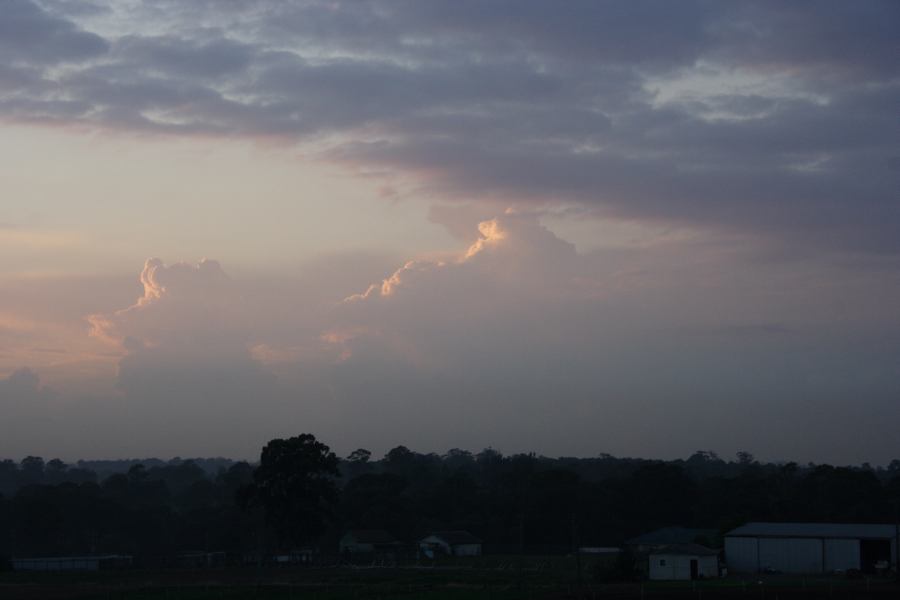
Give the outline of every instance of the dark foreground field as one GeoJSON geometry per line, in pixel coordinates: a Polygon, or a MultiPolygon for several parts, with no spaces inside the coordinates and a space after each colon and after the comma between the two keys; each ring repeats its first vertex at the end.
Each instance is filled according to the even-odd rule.
{"type": "Polygon", "coordinates": [[[900,599],[900,586],[884,580],[810,579],[767,578],[762,582],[737,578],[703,582],[603,584],[587,583],[579,587],[577,582],[550,572],[542,573],[479,569],[380,569],[343,567],[327,569],[284,569],[260,571],[250,568],[196,571],[131,571],[85,574],[41,574],[7,573],[0,575],[0,600],[54,600],[63,599],[104,600],[214,600],[218,599],[301,600],[401,599],[414,600],[477,600],[634,599],[756,600],[829,599],[900,599]]]}

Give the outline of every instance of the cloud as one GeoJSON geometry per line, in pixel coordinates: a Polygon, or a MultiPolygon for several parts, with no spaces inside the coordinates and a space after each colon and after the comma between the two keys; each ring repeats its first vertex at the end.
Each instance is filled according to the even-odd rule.
{"type": "Polygon", "coordinates": [[[14,371],[5,378],[0,378],[0,456],[8,456],[11,451],[18,451],[21,446],[30,446],[35,439],[43,439],[47,431],[53,428],[54,415],[53,411],[58,395],[55,391],[41,384],[37,373],[30,368],[24,367],[14,371]]]}
{"type": "Polygon", "coordinates": [[[169,264],[150,258],[134,277],[60,276],[4,279],[0,308],[0,374],[13,371],[22,363],[34,368],[15,372],[8,382],[0,377],[0,455],[53,454],[70,458],[117,455],[228,455],[252,458],[269,438],[294,434],[299,427],[334,419],[327,411],[328,395],[324,380],[311,381],[311,373],[334,363],[336,350],[319,339],[328,309],[364,282],[388,271],[389,259],[373,254],[322,256],[312,263],[298,265],[289,273],[245,272],[241,278],[230,277],[216,260],[169,264]],[[36,373],[62,392],[58,394],[38,382],[36,373]],[[86,324],[83,316],[93,311],[86,324]]]}
{"type": "MultiPolygon", "coordinates": [[[[705,240],[627,252],[580,253],[542,225],[535,215],[510,212],[480,223],[478,237],[465,251],[440,259],[411,261],[336,307],[322,339],[339,349],[334,366],[316,370],[332,397],[328,409],[341,415],[338,436],[375,446],[384,438],[430,449],[456,443],[475,448],[490,444],[509,449],[553,448],[552,453],[594,454],[602,448],[659,455],[689,451],[690,440],[703,439],[722,449],[765,445],[774,456],[796,456],[800,446],[852,449],[852,438],[835,429],[834,423],[863,418],[883,441],[887,431],[846,402],[864,387],[870,411],[895,412],[889,403],[898,369],[887,356],[896,350],[900,324],[873,295],[864,321],[848,327],[839,316],[846,302],[859,303],[860,289],[878,289],[881,277],[868,275],[850,285],[851,273],[800,263],[774,270],[728,240],[705,240]],[[806,418],[816,421],[815,432],[804,425],[806,418]],[[848,346],[845,337],[852,329],[854,342],[848,346]],[[894,334],[883,334],[886,321],[894,334]]],[[[894,285],[887,294],[897,298],[900,290],[894,285]]],[[[885,445],[886,457],[897,445],[885,445]]]]}
{"type": "Polygon", "coordinates": [[[898,254],[900,221],[897,199],[895,108],[900,88],[895,61],[897,2],[826,2],[814,8],[761,1],[749,6],[716,2],[567,2],[565,9],[542,2],[362,2],[150,3],[124,9],[115,3],[41,4],[17,0],[4,15],[3,51],[15,61],[0,69],[0,115],[13,120],[79,124],[128,131],[270,139],[301,145],[306,156],[337,162],[353,170],[386,172],[420,196],[501,206],[580,205],[587,213],[740,232],[767,241],[847,253],[898,254]]]}
{"type": "Polygon", "coordinates": [[[217,261],[204,259],[195,265],[180,262],[167,267],[160,259],[152,258],[146,261],[140,277],[144,293],[133,305],[109,315],[92,315],[89,319],[93,327],[92,335],[120,344],[127,352],[163,347],[169,355],[191,351],[214,360],[224,354],[235,352],[235,347],[247,341],[246,325],[236,290],[217,261]]]}
{"type": "MultiPolygon", "coordinates": [[[[352,311],[358,305],[387,307],[405,314],[406,305],[439,306],[458,295],[468,296],[470,301],[484,300],[481,308],[504,311],[509,307],[498,294],[527,297],[529,302],[537,303],[543,298],[565,296],[571,297],[578,289],[578,279],[584,279],[585,273],[578,270],[588,265],[576,254],[574,245],[559,238],[539,223],[537,216],[512,211],[478,224],[479,236],[462,255],[442,261],[409,261],[379,285],[372,285],[364,293],[351,296],[343,303],[352,311]]],[[[461,312],[476,318],[478,313],[465,307],[456,307],[461,312]]]]}
{"type": "Polygon", "coordinates": [[[56,394],[51,389],[41,386],[37,373],[29,368],[24,367],[14,371],[4,379],[0,381],[0,400],[7,409],[12,405],[37,407],[39,411],[46,408],[46,403],[53,399],[56,394]]]}
{"type": "Polygon", "coordinates": [[[26,248],[30,250],[58,250],[62,248],[71,248],[84,245],[85,237],[74,232],[20,228],[13,225],[0,223],[0,248],[7,247],[21,249],[26,248]]]}
{"type": "MultiPolygon", "coordinates": [[[[266,440],[309,429],[343,452],[363,445],[378,452],[400,443],[425,451],[455,446],[591,456],[601,451],[656,456],[683,456],[695,450],[697,438],[725,453],[746,447],[774,458],[883,461],[896,455],[896,390],[900,324],[895,307],[900,297],[891,261],[876,269],[857,269],[858,260],[838,266],[800,258],[773,261],[740,238],[702,235],[638,247],[616,245],[585,254],[547,227],[542,213],[515,208],[484,218],[479,210],[446,217],[454,228],[473,222],[457,252],[405,261],[358,255],[325,257],[296,269],[227,272],[216,260],[170,264],[150,258],[134,281],[71,280],[11,285],[2,300],[16,315],[34,303],[30,298],[70,298],[59,318],[70,319],[95,303],[104,308],[91,318],[96,336],[89,341],[117,354],[116,390],[90,394],[50,394],[31,371],[0,382],[0,428],[11,406],[30,406],[28,436],[0,437],[5,452],[81,455],[212,454],[251,457],[266,440]],[[872,433],[865,449],[851,433],[860,427],[872,433]]],[[[33,357],[48,355],[39,349],[73,348],[57,335],[38,343],[16,320],[0,321],[0,337],[34,348],[33,357]]],[[[57,387],[53,369],[38,368],[57,387]]]]}
{"type": "Polygon", "coordinates": [[[3,7],[3,17],[0,21],[0,50],[7,61],[29,64],[54,65],[63,62],[75,62],[99,56],[107,50],[108,44],[101,36],[82,30],[66,18],[54,15],[30,0],[8,0],[3,7]]]}
{"type": "Polygon", "coordinates": [[[130,443],[150,447],[163,431],[174,447],[199,451],[204,445],[229,444],[246,452],[278,421],[278,402],[283,398],[276,377],[254,358],[251,349],[260,333],[251,328],[253,311],[242,299],[240,288],[227,276],[218,262],[205,259],[195,264],[179,263],[168,265],[152,257],[146,261],[140,277],[144,293],[129,307],[111,313],[91,315],[92,334],[114,345],[121,353],[116,380],[120,426],[133,437],[130,443]]]}

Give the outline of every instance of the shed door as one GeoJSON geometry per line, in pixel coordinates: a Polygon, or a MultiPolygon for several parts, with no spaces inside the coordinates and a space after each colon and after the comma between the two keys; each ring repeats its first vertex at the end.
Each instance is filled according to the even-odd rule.
{"type": "Polygon", "coordinates": [[[698,579],[698,559],[690,559],[690,577],[692,581],[698,579]]]}

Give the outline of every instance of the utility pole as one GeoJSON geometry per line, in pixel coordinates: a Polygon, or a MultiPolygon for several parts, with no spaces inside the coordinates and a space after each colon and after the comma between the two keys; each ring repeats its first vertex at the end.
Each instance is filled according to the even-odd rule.
{"type": "Polygon", "coordinates": [[[895,581],[900,584],[900,496],[895,499],[895,528],[894,551],[894,565],[895,581]]]}
{"type": "Polygon", "coordinates": [[[524,582],[524,562],[525,558],[524,554],[524,541],[525,519],[525,509],[522,507],[519,517],[519,529],[518,533],[519,541],[518,576],[518,585],[521,592],[524,582]]]}
{"type": "Polygon", "coordinates": [[[577,524],[574,511],[571,516],[571,533],[573,550],[575,558],[577,574],[578,595],[580,596],[583,588],[582,568],[579,543],[579,539],[577,533],[577,524]]]}

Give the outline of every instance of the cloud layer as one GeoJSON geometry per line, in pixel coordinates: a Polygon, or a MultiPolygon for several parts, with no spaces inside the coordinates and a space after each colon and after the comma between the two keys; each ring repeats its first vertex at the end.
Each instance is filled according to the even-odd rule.
{"type": "Polygon", "coordinates": [[[414,194],[509,204],[574,204],[601,214],[727,228],[791,243],[839,250],[897,254],[900,226],[895,109],[900,90],[895,23],[900,17],[896,1],[821,2],[811,6],[762,1],[750,5],[715,2],[512,2],[242,2],[66,3],[13,0],[0,21],[0,49],[8,59],[0,71],[0,116],[17,121],[85,125],[139,132],[248,137],[300,144],[311,155],[370,172],[392,173],[393,183],[414,194]]]}
{"type": "MultiPolygon", "coordinates": [[[[767,457],[881,461],[895,457],[900,345],[900,177],[896,115],[900,86],[896,1],[732,4],[710,0],[621,2],[504,0],[239,2],[7,0],[0,12],[0,117],[1,122],[124,134],[126,153],[133,136],[171,136],[254,141],[317,165],[360,176],[384,199],[428,202],[428,217],[460,241],[456,251],[395,261],[359,252],[316,258],[301,268],[275,243],[239,264],[218,252],[247,248],[260,237],[242,237],[243,216],[256,217],[266,235],[291,235],[294,220],[307,218],[326,233],[342,227],[345,211],[316,210],[335,200],[333,190],[304,187],[289,219],[273,203],[223,222],[207,218],[287,183],[249,178],[246,189],[221,205],[215,188],[192,185],[217,173],[184,160],[193,181],[134,160],[136,173],[182,187],[170,213],[159,209],[151,194],[129,196],[130,172],[71,211],[55,210],[61,229],[44,228],[27,192],[0,225],[0,246],[41,253],[41,271],[31,273],[12,258],[0,295],[0,400],[1,452],[46,453],[57,443],[71,455],[156,453],[253,455],[268,438],[313,430],[341,450],[397,445],[440,451],[450,446],[586,454],[602,451],[669,456],[711,447],[726,453],[745,448],[767,457]],[[58,250],[130,237],[148,210],[137,252],[182,253],[171,240],[204,229],[227,269],[214,260],[187,263],[148,259],[138,277],[105,275],[58,250]],[[70,237],[63,228],[94,217],[116,231],[107,238],[70,237]],[[565,234],[590,219],[590,243],[565,234]],[[637,242],[623,241],[634,232],[661,231],[637,242]],[[113,210],[119,200],[135,211],[113,210]]],[[[83,176],[73,167],[36,196],[59,193],[83,176]]],[[[410,233],[433,252],[433,229],[410,233]]],[[[108,168],[102,159],[91,176],[102,180],[108,168]]],[[[62,152],[47,161],[54,169],[66,160],[62,152]]],[[[15,127],[25,141],[33,127],[15,127]]]]}
{"type": "Polygon", "coordinates": [[[268,439],[311,429],[343,452],[361,446],[380,452],[400,443],[425,450],[493,445],[504,450],[589,455],[602,451],[653,456],[686,455],[703,446],[726,452],[747,449],[772,458],[886,462],[898,452],[895,433],[900,321],[895,309],[900,293],[890,265],[877,272],[799,260],[770,262],[751,245],[739,249],[732,238],[672,242],[645,248],[584,254],[546,228],[535,214],[511,210],[481,222],[471,243],[453,254],[410,261],[391,272],[361,256],[325,259],[297,273],[232,277],[213,259],[193,264],[148,260],[140,274],[141,290],[135,301],[91,317],[95,341],[119,356],[114,392],[79,395],[50,393],[30,370],[15,371],[0,387],[0,421],[11,427],[3,452],[84,455],[215,454],[249,457],[268,439]],[[865,443],[854,433],[866,429],[865,443]]]}

